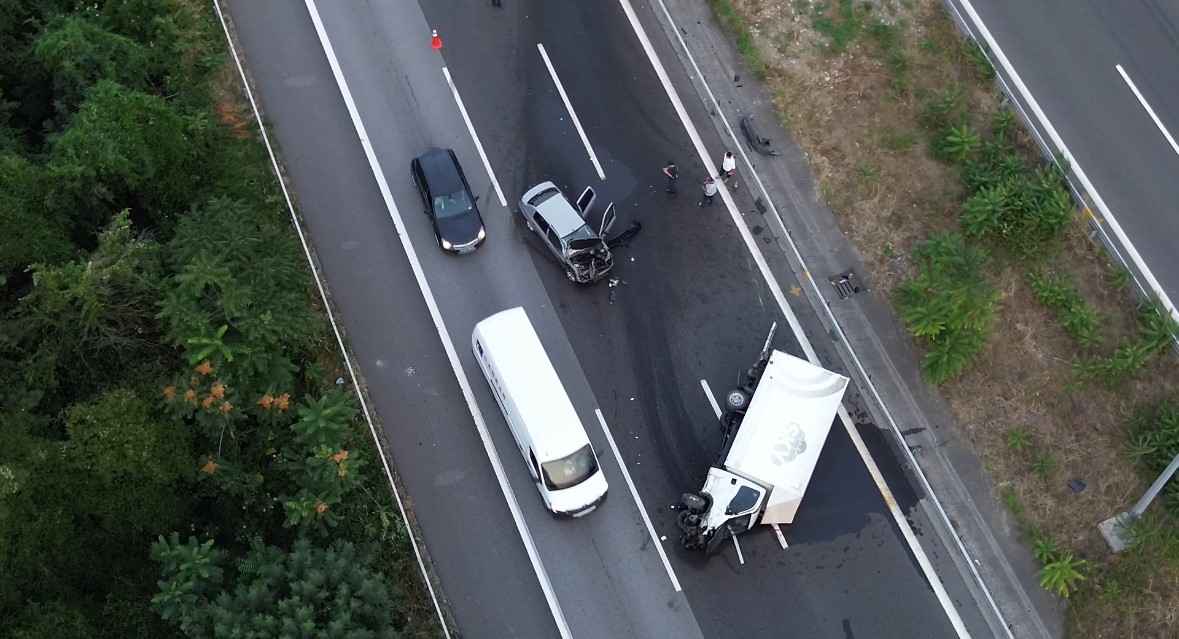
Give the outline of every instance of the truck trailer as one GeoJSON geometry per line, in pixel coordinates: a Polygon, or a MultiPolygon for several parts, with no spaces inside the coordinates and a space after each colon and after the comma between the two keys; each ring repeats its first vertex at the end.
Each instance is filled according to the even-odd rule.
{"type": "Polygon", "coordinates": [[[793,521],[841,403],[849,379],[807,361],[771,348],[775,323],[756,363],[743,375],[744,381],[727,395],[720,425],[724,432],[724,443],[699,492],[684,494],[678,520],[681,544],[687,548],[714,551],[724,539],[751,530],[758,524],[787,524],[793,521]]]}

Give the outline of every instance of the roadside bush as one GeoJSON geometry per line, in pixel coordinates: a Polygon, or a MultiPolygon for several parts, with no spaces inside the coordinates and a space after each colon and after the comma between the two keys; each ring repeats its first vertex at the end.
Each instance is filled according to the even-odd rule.
{"type": "MultiPolygon", "coordinates": [[[[1149,482],[1154,480],[1170,463],[1179,453],[1179,405],[1173,401],[1167,401],[1137,413],[1126,436],[1127,450],[1137,463],[1145,480],[1149,482]]],[[[1164,489],[1164,503],[1174,515],[1179,516],[1179,482],[1171,481],[1164,489]]]]}
{"type": "Polygon", "coordinates": [[[1164,350],[1172,345],[1179,332],[1179,324],[1163,309],[1156,297],[1145,302],[1139,313],[1141,329],[1136,339],[1123,338],[1112,353],[1107,357],[1090,357],[1079,360],[1074,366],[1074,373],[1079,380],[1099,379],[1103,381],[1112,389],[1119,389],[1129,376],[1144,367],[1164,350]]]}
{"type": "Polygon", "coordinates": [[[937,148],[941,156],[955,162],[968,195],[959,221],[964,233],[971,237],[993,237],[1021,256],[1030,257],[1067,229],[1075,210],[1064,176],[1065,170],[1054,164],[1034,168],[1023,160],[1012,139],[1011,131],[1014,125],[1014,117],[1008,112],[1001,112],[992,118],[990,136],[986,142],[964,125],[953,126],[943,135],[937,148]]]}
{"type": "Polygon", "coordinates": [[[939,234],[921,244],[913,251],[912,258],[920,268],[919,276],[902,284],[897,290],[896,304],[912,335],[926,339],[927,351],[922,370],[928,379],[935,384],[944,382],[959,374],[985,346],[992,319],[997,309],[998,294],[985,274],[986,255],[982,249],[969,243],[960,234],[939,234]]]}
{"type": "Polygon", "coordinates": [[[1074,336],[1082,347],[1089,349],[1099,346],[1103,341],[1101,332],[1102,322],[1099,312],[1092,304],[1088,303],[1072,283],[1064,277],[1049,274],[1029,273],[1027,277],[1030,285],[1040,300],[1047,306],[1057,312],[1061,326],[1074,336]]]}

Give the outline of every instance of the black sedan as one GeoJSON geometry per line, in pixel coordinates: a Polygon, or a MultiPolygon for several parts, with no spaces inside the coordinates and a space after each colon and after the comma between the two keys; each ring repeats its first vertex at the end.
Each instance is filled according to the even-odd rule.
{"type": "Polygon", "coordinates": [[[482,217],[476,205],[477,197],[473,195],[461,166],[452,150],[444,148],[433,148],[411,161],[411,175],[425,205],[425,213],[430,217],[436,238],[442,249],[460,254],[473,252],[486,237],[486,233],[482,217]]]}

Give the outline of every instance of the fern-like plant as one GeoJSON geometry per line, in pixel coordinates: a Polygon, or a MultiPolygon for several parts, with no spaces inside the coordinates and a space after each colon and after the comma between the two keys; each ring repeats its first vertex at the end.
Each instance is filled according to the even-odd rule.
{"type": "Polygon", "coordinates": [[[1083,572],[1089,566],[1085,560],[1076,558],[1070,554],[1062,557],[1046,565],[1039,571],[1040,585],[1046,590],[1067,599],[1077,589],[1077,582],[1085,580],[1083,572]]]}

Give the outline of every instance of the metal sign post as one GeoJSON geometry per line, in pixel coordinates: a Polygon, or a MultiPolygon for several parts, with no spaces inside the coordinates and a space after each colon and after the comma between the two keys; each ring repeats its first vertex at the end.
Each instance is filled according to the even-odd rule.
{"type": "Polygon", "coordinates": [[[1179,468],[1179,455],[1177,455],[1168,466],[1159,476],[1139,501],[1131,510],[1108,519],[1099,524],[1099,528],[1114,554],[1123,550],[1129,545],[1129,540],[1124,537],[1125,527],[1131,524],[1141,516],[1179,468]]]}

